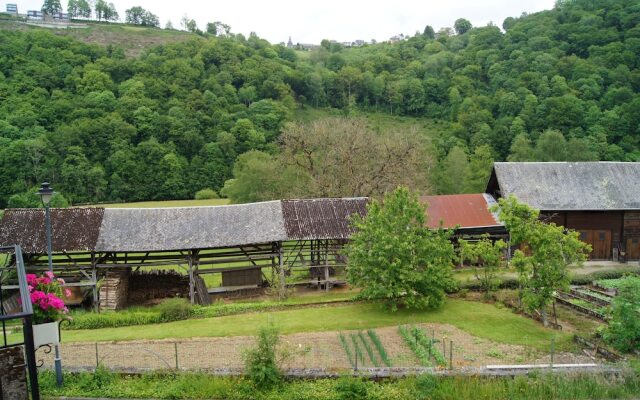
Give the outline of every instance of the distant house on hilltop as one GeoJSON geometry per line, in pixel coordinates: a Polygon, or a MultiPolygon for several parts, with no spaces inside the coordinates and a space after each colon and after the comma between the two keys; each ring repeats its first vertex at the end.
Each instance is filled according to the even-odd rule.
{"type": "Polygon", "coordinates": [[[513,195],[521,201],[540,210],[542,215],[552,222],[580,232],[581,239],[593,247],[590,259],[597,260],[617,260],[622,256],[628,260],[640,260],[640,163],[618,162],[525,162],[518,163],[501,162],[494,164],[486,192],[497,198],[513,195]]]}

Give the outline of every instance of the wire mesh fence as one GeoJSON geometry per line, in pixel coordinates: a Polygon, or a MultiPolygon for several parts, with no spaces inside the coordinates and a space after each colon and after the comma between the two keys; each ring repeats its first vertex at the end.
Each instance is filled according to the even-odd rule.
{"type": "MultiPolygon", "coordinates": [[[[406,368],[431,367],[439,369],[455,369],[493,365],[508,365],[593,362],[588,356],[556,351],[550,341],[547,350],[516,345],[501,344],[473,336],[452,326],[446,325],[419,324],[405,327],[409,335],[403,335],[398,326],[358,331],[303,333],[280,336],[279,352],[282,356],[280,364],[284,369],[319,369],[335,371],[343,371],[370,368],[406,368]]],[[[101,366],[116,370],[216,370],[241,371],[243,367],[243,353],[255,344],[255,338],[247,336],[234,337],[202,338],[174,340],[80,343],[63,343],[62,348],[63,365],[68,368],[91,369],[101,366]]],[[[53,366],[53,356],[40,349],[37,354],[45,367],[53,366]]]]}

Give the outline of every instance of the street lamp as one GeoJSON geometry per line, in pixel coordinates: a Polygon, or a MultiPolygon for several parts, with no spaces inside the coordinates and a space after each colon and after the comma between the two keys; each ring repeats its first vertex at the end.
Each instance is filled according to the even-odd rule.
{"type": "MultiPolygon", "coordinates": [[[[45,208],[45,224],[47,245],[48,265],[49,272],[53,272],[52,255],[52,238],[50,214],[50,203],[54,194],[54,190],[50,186],[49,182],[43,182],[40,189],[37,193],[40,197],[45,208]]],[[[62,386],[63,380],[62,369],[59,344],[55,344],[55,356],[54,361],[56,376],[56,381],[58,386],[62,386]]]]}
{"type": "Polygon", "coordinates": [[[51,233],[50,208],[49,205],[54,194],[54,190],[49,186],[51,185],[47,182],[42,183],[40,190],[37,193],[41,198],[43,204],[45,208],[45,223],[47,246],[48,261],[48,265],[49,271],[53,272],[52,256],[51,233]]]}

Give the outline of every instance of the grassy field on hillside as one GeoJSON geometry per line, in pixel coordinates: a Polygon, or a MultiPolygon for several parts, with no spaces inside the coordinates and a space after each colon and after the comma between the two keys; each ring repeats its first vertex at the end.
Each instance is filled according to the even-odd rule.
{"type": "Polygon", "coordinates": [[[555,336],[560,348],[569,346],[571,339],[569,334],[546,329],[530,319],[515,314],[509,310],[482,303],[453,299],[449,299],[443,307],[437,310],[421,311],[400,310],[394,313],[386,310],[377,304],[324,305],[311,308],[288,310],[266,313],[255,313],[204,319],[198,319],[151,325],[91,330],[65,331],[64,336],[65,342],[89,341],[117,341],[151,339],[234,336],[254,335],[259,327],[272,322],[279,327],[282,334],[348,330],[358,330],[412,323],[437,323],[450,324],[475,336],[507,344],[523,345],[539,349],[547,349],[551,337],[555,336]]]}
{"type": "Polygon", "coordinates": [[[147,48],[165,44],[181,42],[189,40],[203,40],[200,36],[187,32],[176,30],[168,30],[123,24],[107,23],[100,23],[95,21],[81,22],[88,27],[71,29],[63,28],[49,28],[31,25],[20,22],[4,20],[0,20],[0,29],[11,30],[45,30],[53,32],[57,35],[69,36],[86,43],[99,45],[105,47],[110,45],[122,48],[128,57],[137,57],[147,48]]]}

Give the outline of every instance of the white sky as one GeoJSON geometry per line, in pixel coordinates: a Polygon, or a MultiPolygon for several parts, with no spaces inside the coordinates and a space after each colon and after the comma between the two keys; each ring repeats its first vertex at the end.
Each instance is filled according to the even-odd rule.
{"type": "MultiPolygon", "coordinates": [[[[187,0],[172,1],[144,0],[106,0],[114,3],[122,20],[126,9],[134,6],[141,6],[159,16],[162,28],[169,19],[175,28],[179,28],[181,19],[184,14],[197,21],[199,27],[204,30],[206,22],[221,21],[231,26],[232,32],[247,35],[252,31],[272,43],[286,42],[290,35],[294,43],[318,43],[325,38],[341,41],[368,40],[374,39],[381,41],[398,34],[412,35],[418,30],[422,32],[426,25],[432,25],[436,31],[442,27],[451,27],[457,18],[467,18],[475,26],[483,26],[492,21],[500,27],[507,16],[517,17],[525,11],[530,13],[552,8],[556,0],[385,0],[340,0],[305,1],[301,0],[245,0],[209,1],[187,0]]],[[[1,11],[5,11],[5,3],[17,3],[21,14],[28,10],[41,8],[43,0],[4,0],[0,2],[1,11]]],[[[67,0],[61,0],[62,6],[66,9],[67,0]]]]}

